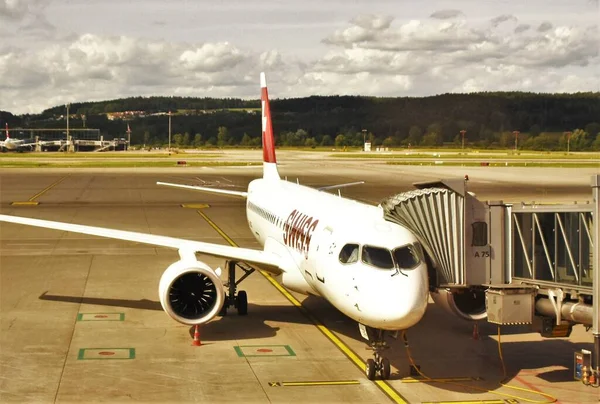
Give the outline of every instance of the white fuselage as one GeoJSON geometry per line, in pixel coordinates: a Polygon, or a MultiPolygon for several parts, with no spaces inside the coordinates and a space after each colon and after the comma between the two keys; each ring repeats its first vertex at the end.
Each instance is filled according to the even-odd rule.
{"type": "Polygon", "coordinates": [[[250,229],[265,250],[279,255],[284,263],[283,284],[290,289],[306,294],[320,295],[349,317],[369,327],[390,330],[406,329],[417,323],[422,317],[427,306],[428,288],[427,268],[423,258],[412,268],[401,268],[396,261],[393,268],[374,265],[367,256],[372,247],[390,250],[405,246],[419,246],[416,238],[407,229],[384,220],[381,208],[369,205],[279,179],[258,179],[251,182],[248,189],[247,216],[250,229]],[[351,248],[357,244],[359,256],[350,262],[343,263],[341,251],[345,246],[351,248]]]}
{"type": "Polygon", "coordinates": [[[4,141],[0,143],[0,147],[3,147],[8,150],[16,150],[23,142],[23,140],[18,140],[10,138],[8,138],[4,141]]]}

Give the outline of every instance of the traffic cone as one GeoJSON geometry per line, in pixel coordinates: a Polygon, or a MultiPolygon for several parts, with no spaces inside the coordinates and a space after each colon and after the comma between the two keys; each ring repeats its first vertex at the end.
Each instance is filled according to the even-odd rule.
{"type": "Polygon", "coordinates": [[[192,345],[195,346],[201,346],[200,336],[199,329],[199,325],[195,325],[194,337],[192,345]]]}
{"type": "Polygon", "coordinates": [[[473,328],[472,339],[475,340],[479,340],[479,334],[478,323],[474,323],[473,328]]]}

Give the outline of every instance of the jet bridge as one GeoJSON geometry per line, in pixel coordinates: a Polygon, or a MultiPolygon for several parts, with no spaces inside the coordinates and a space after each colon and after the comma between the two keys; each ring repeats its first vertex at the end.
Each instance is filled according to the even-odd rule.
{"type": "Polygon", "coordinates": [[[417,189],[386,198],[381,204],[386,220],[409,228],[424,246],[428,260],[431,296],[438,304],[462,318],[472,320],[486,320],[501,325],[530,324],[545,337],[568,337],[574,324],[580,324],[593,329],[595,357],[593,362],[596,374],[600,378],[600,293],[599,254],[600,226],[597,219],[600,211],[600,174],[592,178],[593,203],[556,205],[528,204],[506,204],[501,201],[480,201],[467,189],[468,179],[444,180],[414,184],[417,189]]]}
{"type": "Polygon", "coordinates": [[[420,241],[427,253],[431,294],[434,300],[458,316],[470,320],[478,320],[486,318],[485,301],[485,289],[482,285],[490,283],[490,263],[491,247],[488,240],[489,207],[467,191],[466,180],[441,180],[439,181],[414,184],[417,189],[390,197],[381,203],[386,220],[402,225],[410,229],[420,241]]]}

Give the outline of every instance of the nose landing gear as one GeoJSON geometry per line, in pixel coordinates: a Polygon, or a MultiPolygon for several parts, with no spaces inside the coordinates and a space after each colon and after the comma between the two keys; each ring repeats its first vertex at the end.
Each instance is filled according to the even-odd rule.
{"type": "Polygon", "coordinates": [[[375,329],[359,324],[359,328],[362,336],[369,341],[369,346],[367,349],[372,349],[374,358],[366,360],[365,374],[369,380],[374,380],[377,374],[379,374],[382,380],[388,380],[391,374],[391,370],[390,361],[381,355],[383,351],[390,348],[384,339],[385,335],[385,330],[375,329]]]}
{"type": "Polygon", "coordinates": [[[385,357],[381,357],[378,353],[374,353],[374,359],[369,359],[366,361],[365,372],[366,375],[369,380],[375,380],[376,374],[379,374],[382,380],[388,380],[391,374],[391,368],[389,360],[385,357]]]}

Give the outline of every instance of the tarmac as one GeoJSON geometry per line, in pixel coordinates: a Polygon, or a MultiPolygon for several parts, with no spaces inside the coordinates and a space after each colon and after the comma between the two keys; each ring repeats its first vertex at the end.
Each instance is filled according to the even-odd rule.
{"type": "MultiPolygon", "coordinates": [[[[4,223],[0,227],[0,402],[189,402],[302,403],[471,402],[490,403],[517,402],[551,402],[552,396],[562,403],[598,403],[600,392],[573,380],[573,351],[591,348],[592,335],[577,325],[569,339],[545,339],[520,327],[502,327],[502,351],[508,376],[505,380],[499,357],[496,326],[483,322],[479,327],[480,337],[474,338],[472,326],[431,303],[423,320],[407,332],[411,356],[430,379],[411,377],[407,351],[401,339],[390,339],[391,349],[385,353],[392,363],[391,381],[368,381],[360,364],[371,356],[355,324],[321,298],[289,294],[272,279],[257,271],[239,286],[249,295],[249,315],[240,317],[233,310],[200,328],[201,347],[192,346],[191,328],[172,321],[162,310],[156,294],[161,273],[178,258],[176,251],[114,240],[4,223]]],[[[0,171],[0,213],[172,236],[216,243],[233,242],[243,247],[260,248],[247,227],[243,200],[156,186],[156,181],[211,185],[240,190],[260,174],[260,167],[212,168],[176,167],[169,169],[8,169],[0,171]]],[[[412,189],[412,183],[468,175],[470,189],[482,200],[586,202],[591,199],[590,177],[600,170],[582,169],[459,167],[452,168],[387,166],[375,163],[295,160],[282,165],[280,172],[290,180],[313,186],[365,180],[366,184],[341,190],[343,195],[375,204],[386,196],[412,189]]],[[[222,261],[207,257],[202,259],[212,267],[224,266],[222,261]]]]}

